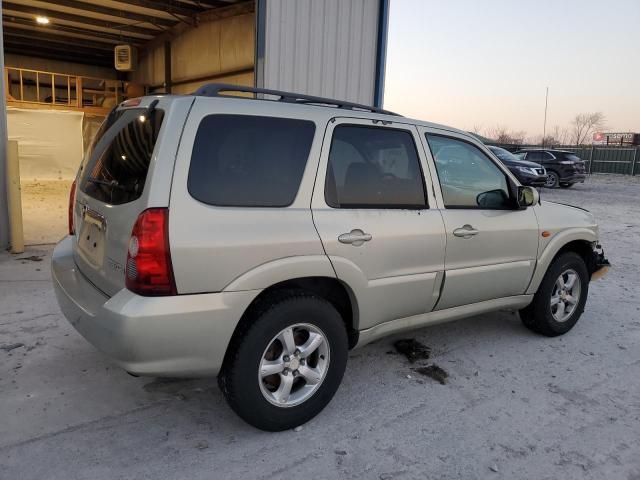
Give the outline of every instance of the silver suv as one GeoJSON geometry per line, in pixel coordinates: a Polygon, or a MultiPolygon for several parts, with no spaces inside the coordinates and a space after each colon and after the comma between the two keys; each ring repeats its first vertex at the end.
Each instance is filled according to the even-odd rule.
{"type": "Polygon", "coordinates": [[[133,375],[184,377],[218,376],[220,386],[233,410],[252,425],[265,430],[283,430],[307,422],[328,404],[341,382],[349,350],[396,332],[501,309],[519,310],[526,327],[551,337],[570,331],[584,310],[590,279],[603,273],[607,262],[598,244],[598,227],[587,210],[539,201],[537,190],[524,186],[472,136],[459,130],[410,119],[370,107],[297,94],[223,85],[210,85],[189,96],[159,96],[126,100],[109,115],[79,170],[69,204],[69,234],[56,247],[52,261],[53,282],[60,307],[73,326],[96,347],[133,375]],[[237,97],[237,90],[260,98],[237,97]]]}

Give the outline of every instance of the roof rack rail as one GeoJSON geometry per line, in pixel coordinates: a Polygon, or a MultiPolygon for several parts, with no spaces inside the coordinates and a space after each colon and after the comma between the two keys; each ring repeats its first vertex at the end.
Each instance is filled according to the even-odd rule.
{"type": "Polygon", "coordinates": [[[219,83],[210,83],[199,88],[192,94],[195,96],[218,97],[237,98],[245,98],[221,94],[221,92],[235,92],[259,94],[275,96],[280,98],[276,100],[262,99],[260,100],[277,101],[289,103],[328,106],[333,106],[337,108],[352,110],[360,110],[396,116],[400,116],[399,114],[375,107],[366,105],[339,100],[302,94],[261,88],[219,83]]]}

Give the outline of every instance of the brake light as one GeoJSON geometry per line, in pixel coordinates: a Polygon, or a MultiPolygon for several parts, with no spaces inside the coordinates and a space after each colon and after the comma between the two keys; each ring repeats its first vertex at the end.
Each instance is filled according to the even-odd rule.
{"type": "Polygon", "coordinates": [[[74,180],[71,186],[69,195],[68,216],[68,223],[69,235],[75,235],[74,220],[74,210],[76,191],[76,180],[74,180]]]}
{"type": "Polygon", "coordinates": [[[134,107],[135,107],[139,106],[142,100],[142,98],[141,97],[137,97],[135,98],[129,99],[122,102],[120,106],[123,108],[134,107]]]}
{"type": "Polygon", "coordinates": [[[168,296],[177,294],[173,272],[169,247],[168,228],[168,208],[151,208],[142,212],[137,219],[132,231],[128,249],[126,267],[126,287],[133,292],[143,296],[168,296]]]}

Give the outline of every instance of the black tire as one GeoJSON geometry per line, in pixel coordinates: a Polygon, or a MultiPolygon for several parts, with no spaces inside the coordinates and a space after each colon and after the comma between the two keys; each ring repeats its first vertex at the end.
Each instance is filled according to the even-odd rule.
{"type": "Polygon", "coordinates": [[[330,401],[340,385],[346,366],[348,354],[348,338],[345,325],[341,316],[331,303],[313,294],[300,291],[288,291],[269,296],[260,301],[251,309],[229,347],[223,368],[219,378],[219,384],[230,407],[244,420],[257,428],[268,431],[280,431],[293,428],[303,424],[317,415],[330,401]],[[263,354],[274,338],[285,329],[300,322],[311,325],[323,333],[329,348],[329,359],[326,372],[319,386],[309,398],[297,405],[286,407],[277,406],[270,402],[263,393],[259,376],[260,364],[263,354]]]}
{"type": "Polygon", "coordinates": [[[530,305],[519,312],[524,325],[533,331],[549,337],[553,337],[567,333],[578,321],[584,309],[588,294],[589,276],[584,260],[577,254],[573,252],[566,252],[557,257],[549,267],[530,305]],[[580,283],[580,295],[574,310],[566,320],[559,322],[554,318],[550,301],[560,274],[568,270],[572,270],[577,273],[580,283]]]}
{"type": "Polygon", "coordinates": [[[545,184],[546,189],[547,188],[557,188],[559,184],[559,177],[558,173],[552,170],[548,170],[547,173],[547,180],[545,184]]]}
{"type": "Polygon", "coordinates": [[[574,186],[574,184],[572,183],[560,183],[560,187],[563,188],[570,188],[574,186]]]}

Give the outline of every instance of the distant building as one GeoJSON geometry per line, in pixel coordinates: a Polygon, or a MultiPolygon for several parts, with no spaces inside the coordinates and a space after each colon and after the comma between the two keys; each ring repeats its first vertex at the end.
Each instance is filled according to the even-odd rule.
{"type": "Polygon", "coordinates": [[[640,145],[640,133],[626,132],[616,133],[597,132],[593,134],[593,145],[617,145],[621,146],[628,145],[640,145]]]}

